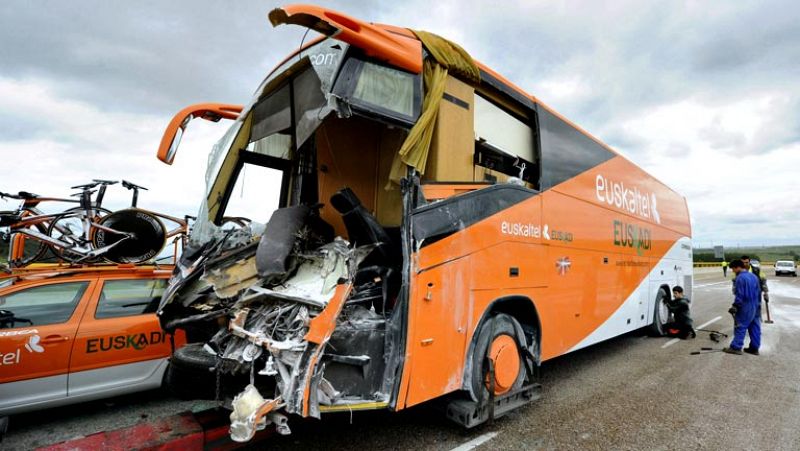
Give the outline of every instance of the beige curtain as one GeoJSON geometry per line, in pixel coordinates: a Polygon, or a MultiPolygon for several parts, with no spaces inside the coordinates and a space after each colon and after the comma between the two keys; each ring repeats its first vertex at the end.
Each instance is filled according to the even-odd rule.
{"type": "Polygon", "coordinates": [[[458,45],[432,33],[412,30],[421,41],[430,54],[424,63],[423,78],[425,93],[420,117],[410,132],[393,161],[389,182],[385,189],[391,189],[406,175],[409,165],[424,175],[429,150],[441,100],[443,96],[448,73],[474,86],[480,84],[480,71],[468,53],[458,45]]]}

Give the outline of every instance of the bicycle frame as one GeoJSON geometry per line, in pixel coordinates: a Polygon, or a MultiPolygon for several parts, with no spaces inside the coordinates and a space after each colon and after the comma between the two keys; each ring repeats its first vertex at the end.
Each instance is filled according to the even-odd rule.
{"type": "MultiPolygon", "coordinates": [[[[88,227],[84,227],[87,237],[93,228],[121,235],[124,235],[122,239],[101,248],[86,250],[76,248],[74,244],[57,239],[33,229],[27,227],[16,230],[12,229],[12,234],[20,234],[31,237],[54,247],[79,254],[84,256],[80,260],[97,257],[102,255],[124,241],[133,237],[132,234],[115,230],[92,221],[84,217],[84,221],[88,221],[88,227]]],[[[49,219],[53,219],[58,217],[62,217],[65,215],[43,215],[40,217],[36,217],[39,221],[43,221],[42,217],[49,219]]],[[[17,224],[25,223],[27,225],[37,223],[30,221],[21,221],[17,224]]]]}

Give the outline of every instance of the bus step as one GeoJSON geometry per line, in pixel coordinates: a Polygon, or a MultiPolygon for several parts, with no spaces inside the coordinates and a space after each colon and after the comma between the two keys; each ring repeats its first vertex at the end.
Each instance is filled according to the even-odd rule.
{"type": "MultiPolygon", "coordinates": [[[[451,420],[467,428],[471,428],[485,422],[489,419],[489,409],[488,402],[482,405],[470,399],[455,399],[448,403],[446,407],[446,416],[451,420]]],[[[498,418],[515,409],[540,398],[542,389],[541,384],[535,383],[521,387],[519,390],[495,397],[494,402],[494,419],[498,418]]]]}

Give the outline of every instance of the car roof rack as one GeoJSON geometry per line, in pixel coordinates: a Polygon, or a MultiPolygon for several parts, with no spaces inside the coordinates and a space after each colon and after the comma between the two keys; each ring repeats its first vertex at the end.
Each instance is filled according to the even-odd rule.
{"type": "Polygon", "coordinates": [[[68,265],[60,263],[35,263],[22,268],[13,268],[4,272],[0,270],[0,281],[11,279],[16,281],[42,279],[80,274],[93,274],[122,272],[135,274],[140,273],[166,272],[171,273],[174,267],[174,264],[142,264],[138,265],[130,264],[108,264],[76,265],[68,265]]]}

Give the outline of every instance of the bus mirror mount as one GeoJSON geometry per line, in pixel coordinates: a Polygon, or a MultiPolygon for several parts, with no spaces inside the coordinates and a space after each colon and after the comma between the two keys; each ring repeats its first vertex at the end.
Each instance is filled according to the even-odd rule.
{"type": "Polygon", "coordinates": [[[244,107],[239,105],[212,103],[204,103],[189,106],[178,112],[172,119],[168,125],[162,137],[157,154],[158,159],[165,163],[171,165],[173,161],[188,123],[193,119],[200,118],[214,122],[224,119],[236,120],[244,107]]]}

